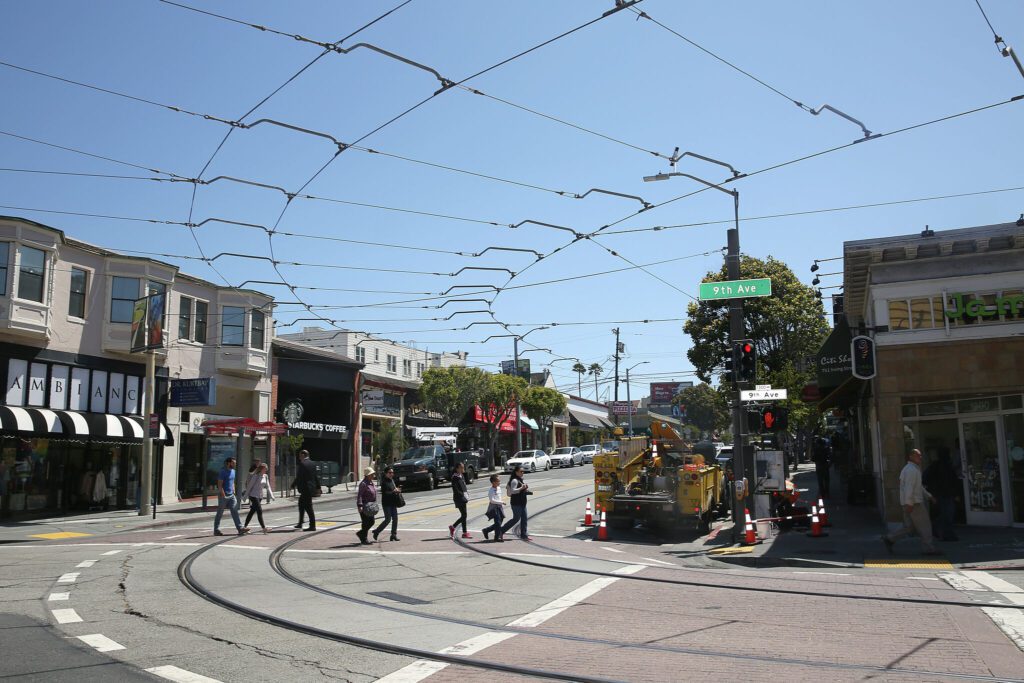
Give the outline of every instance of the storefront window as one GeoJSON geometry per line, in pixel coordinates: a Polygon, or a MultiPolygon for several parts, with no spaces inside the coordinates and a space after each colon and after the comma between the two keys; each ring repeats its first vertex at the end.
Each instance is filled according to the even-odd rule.
{"type": "Polygon", "coordinates": [[[924,298],[911,300],[910,306],[912,325],[913,329],[930,329],[934,327],[932,316],[932,307],[930,298],[924,298]]]}
{"type": "Polygon", "coordinates": [[[1007,410],[1022,409],[1022,399],[1021,395],[1010,395],[1001,397],[1001,406],[1003,410],[1007,410]]]}
{"type": "Polygon", "coordinates": [[[959,401],[959,413],[971,413],[996,411],[999,409],[997,397],[986,397],[984,398],[974,398],[959,401]]]}
{"type": "Polygon", "coordinates": [[[968,486],[970,509],[976,512],[989,512],[1000,513],[1004,511],[1004,507],[996,430],[996,423],[993,419],[962,423],[964,441],[963,446],[968,486]]]}
{"type": "Polygon", "coordinates": [[[917,414],[917,404],[912,404],[906,405],[906,404],[902,406],[902,417],[915,417],[917,414]]]}
{"type": "Polygon", "coordinates": [[[1013,414],[1004,416],[1004,434],[1009,468],[1010,492],[1014,523],[1024,523],[1024,414],[1013,414]]]}
{"type": "Polygon", "coordinates": [[[901,331],[910,329],[909,320],[909,312],[906,300],[893,300],[889,302],[889,331],[901,331]]]}
{"type": "Polygon", "coordinates": [[[956,405],[955,401],[941,401],[943,402],[925,403],[919,404],[919,414],[922,416],[932,416],[956,414],[956,405]]]}

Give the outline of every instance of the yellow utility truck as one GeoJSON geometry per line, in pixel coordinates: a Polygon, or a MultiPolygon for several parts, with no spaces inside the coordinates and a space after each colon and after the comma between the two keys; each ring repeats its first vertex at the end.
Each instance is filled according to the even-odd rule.
{"type": "Polygon", "coordinates": [[[609,526],[622,528],[640,525],[667,533],[694,528],[706,533],[710,531],[713,520],[727,509],[725,479],[721,467],[693,451],[692,445],[684,440],[668,423],[655,420],[651,424],[652,438],[640,437],[619,440],[616,450],[609,449],[594,458],[595,496],[598,511],[605,509],[609,526]]]}

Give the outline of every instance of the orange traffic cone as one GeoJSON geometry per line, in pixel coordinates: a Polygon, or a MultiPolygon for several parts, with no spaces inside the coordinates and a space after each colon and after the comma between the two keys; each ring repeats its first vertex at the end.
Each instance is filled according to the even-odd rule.
{"type": "Polygon", "coordinates": [[[584,523],[583,525],[587,527],[593,527],[593,519],[591,502],[590,497],[587,497],[586,502],[584,523]]]}
{"type": "Polygon", "coordinates": [[[822,537],[827,535],[822,532],[822,527],[818,512],[817,506],[812,506],[811,523],[811,529],[807,536],[814,537],[822,537]]]}
{"type": "Polygon", "coordinates": [[[829,522],[828,515],[826,511],[825,505],[823,501],[823,498],[819,497],[818,504],[818,512],[822,528],[832,526],[829,522]]]}
{"type": "Polygon", "coordinates": [[[748,545],[757,544],[757,539],[755,529],[750,514],[749,509],[745,509],[745,538],[744,543],[748,545]]]}
{"type": "Polygon", "coordinates": [[[606,508],[602,507],[600,519],[599,531],[598,532],[597,540],[602,541],[608,540],[607,526],[606,519],[606,514],[605,509],[606,508]]]}

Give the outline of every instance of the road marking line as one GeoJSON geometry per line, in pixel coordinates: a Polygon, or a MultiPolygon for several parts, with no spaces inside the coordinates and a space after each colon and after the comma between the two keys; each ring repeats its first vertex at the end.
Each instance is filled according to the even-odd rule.
{"type": "Polygon", "coordinates": [[[113,550],[102,553],[103,556],[110,556],[118,554],[124,551],[121,550],[113,550]]]}
{"type": "Polygon", "coordinates": [[[164,538],[164,540],[169,540],[183,537],[186,535],[184,534],[178,534],[170,536],[164,538]]]}
{"type": "Polygon", "coordinates": [[[144,669],[148,672],[162,678],[180,683],[222,683],[219,680],[204,676],[170,665],[166,665],[144,669]]]}
{"type": "Polygon", "coordinates": [[[67,573],[62,575],[58,578],[57,583],[74,583],[77,579],[81,573],[74,572],[76,573],[67,573]]]}
{"type": "Polygon", "coordinates": [[[107,652],[126,649],[125,647],[101,634],[89,634],[87,635],[77,636],[77,638],[100,652],[107,652]]]}
{"type": "Polygon", "coordinates": [[[602,550],[606,550],[606,551],[625,554],[625,551],[605,546],[600,546],[602,550]]]}
{"type": "Polygon", "coordinates": [[[381,555],[463,555],[468,554],[468,551],[389,551],[373,550],[351,549],[289,549],[284,552],[294,553],[335,554],[358,554],[381,555]]]}
{"type": "MultiPolygon", "coordinates": [[[[417,683],[448,667],[447,663],[428,660],[419,660],[388,675],[378,679],[378,683],[417,683]]],[[[441,649],[439,653],[467,657],[493,646],[513,637],[515,633],[492,631],[479,635],[447,648],[441,649]]]]}
{"type": "Polygon", "coordinates": [[[640,559],[650,562],[652,562],[663,565],[672,566],[677,566],[673,563],[659,560],[653,558],[649,558],[641,557],[640,559]]]}
{"type": "Polygon", "coordinates": [[[78,623],[83,621],[74,609],[67,608],[69,609],[56,609],[50,611],[59,624],[78,623]]]}
{"type": "Polygon", "coordinates": [[[960,574],[956,573],[943,573],[938,576],[955,589],[966,592],[989,592],[989,589],[979,583],[960,574]]]}
{"type": "Polygon", "coordinates": [[[981,584],[996,592],[1007,593],[1024,593],[1024,589],[993,575],[983,571],[962,571],[961,574],[969,579],[981,584]]]}
{"type": "Polygon", "coordinates": [[[1022,650],[1024,650],[1024,615],[1019,610],[985,607],[981,607],[982,611],[986,613],[999,628],[1022,650]]]}
{"type": "Polygon", "coordinates": [[[647,567],[646,565],[638,564],[635,564],[623,567],[622,567],[611,572],[614,574],[630,575],[638,573],[647,567]]]}
{"type": "Polygon", "coordinates": [[[852,574],[844,573],[829,572],[809,571],[798,571],[793,573],[802,574],[829,575],[840,576],[849,576],[852,574]]]}
{"type": "Polygon", "coordinates": [[[225,544],[219,547],[221,548],[228,549],[241,549],[264,550],[271,550],[270,547],[257,546],[234,544],[225,544]]]}
{"type": "Polygon", "coordinates": [[[48,597],[48,601],[65,601],[69,600],[70,594],[69,592],[53,592],[48,597]]]}
{"type": "Polygon", "coordinates": [[[80,532],[72,532],[56,532],[30,535],[30,537],[37,538],[41,538],[51,540],[66,539],[71,538],[92,536],[92,534],[80,532]]]}
{"type": "Polygon", "coordinates": [[[908,576],[907,579],[923,580],[928,581],[939,581],[942,580],[936,577],[924,577],[908,576]]]}
{"type": "Polygon", "coordinates": [[[85,560],[76,565],[76,568],[88,568],[93,566],[98,560],[85,560]]]}
{"type": "MultiPolygon", "coordinates": [[[[618,577],[602,577],[593,580],[579,588],[538,608],[532,612],[509,623],[508,626],[526,628],[539,626],[569,608],[585,600],[606,587],[618,581],[618,577]]],[[[634,574],[645,567],[638,565],[630,565],[619,569],[612,573],[625,575],[634,574]]]]}
{"type": "Polygon", "coordinates": [[[572,555],[560,555],[536,553],[498,553],[502,556],[513,557],[548,558],[571,559],[577,557],[572,555]]]}

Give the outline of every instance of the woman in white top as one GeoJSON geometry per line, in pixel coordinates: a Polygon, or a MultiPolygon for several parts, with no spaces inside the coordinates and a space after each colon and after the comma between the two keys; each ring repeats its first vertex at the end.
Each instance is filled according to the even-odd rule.
{"type": "Polygon", "coordinates": [[[248,526],[254,514],[255,514],[264,533],[270,533],[264,522],[262,511],[262,500],[265,491],[269,502],[275,499],[274,498],[267,473],[267,464],[260,464],[248,478],[246,482],[245,494],[249,497],[250,509],[245,521],[244,531],[248,532],[248,526]]]}

